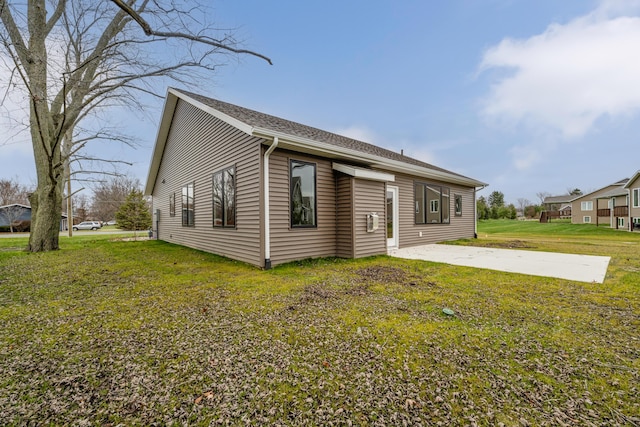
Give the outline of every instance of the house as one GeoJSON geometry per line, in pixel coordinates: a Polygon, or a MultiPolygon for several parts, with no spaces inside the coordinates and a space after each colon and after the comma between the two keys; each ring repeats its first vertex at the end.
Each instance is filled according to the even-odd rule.
{"type": "Polygon", "coordinates": [[[169,89],[167,94],[144,193],[153,196],[154,232],[159,239],[217,254],[265,268],[299,259],[332,256],[354,258],[387,253],[390,249],[427,244],[446,240],[474,237],[476,230],[476,190],[487,185],[479,181],[370,144],[182,90],[169,89]]]}
{"type": "Polygon", "coordinates": [[[568,195],[552,196],[548,196],[544,198],[542,205],[544,210],[549,211],[557,211],[562,210],[562,207],[566,207],[574,199],[579,196],[574,194],[566,194],[568,195]]]}
{"type": "Polygon", "coordinates": [[[571,194],[556,196],[548,196],[543,200],[542,204],[544,211],[541,213],[540,222],[547,222],[553,218],[571,218],[571,201],[579,195],[571,194]]]}
{"type": "Polygon", "coordinates": [[[629,192],[628,196],[629,214],[628,212],[629,230],[640,230],[640,170],[638,170],[627,182],[624,187],[629,192]]]}
{"type": "Polygon", "coordinates": [[[612,227],[622,228],[626,227],[624,218],[628,216],[628,191],[623,188],[629,180],[624,179],[583,195],[579,196],[572,201],[572,223],[577,224],[593,223],[597,225],[602,224],[607,224],[612,227]]]}
{"type": "MultiPolygon", "coordinates": [[[[11,231],[11,227],[13,227],[13,231],[23,232],[27,232],[30,230],[31,220],[31,207],[26,205],[18,204],[12,204],[8,205],[0,206],[0,231],[11,231]]],[[[67,225],[67,215],[62,214],[60,225],[60,231],[65,230],[67,225]]]]}

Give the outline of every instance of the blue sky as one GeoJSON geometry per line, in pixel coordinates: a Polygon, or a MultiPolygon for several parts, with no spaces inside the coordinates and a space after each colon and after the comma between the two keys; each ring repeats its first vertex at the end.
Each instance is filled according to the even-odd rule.
{"type": "MultiPolygon", "coordinates": [[[[517,203],[518,197],[537,202],[536,192],[560,194],[573,187],[589,191],[633,175],[640,167],[639,152],[640,116],[640,0],[591,1],[587,0],[496,0],[302,1],[216,0],[212,15],[219,26],[234,28],[246,47],[271,57],[274,66],[248,55],[229,63],[198,88],[202,94],[392,149],[491,184],[481,194],[502,190],[507,202],[517,203]]],[[[119,122],[139,138],[141,146],[135,151],[115,146],[94,148],[135,162],[129,173],[145,181],[162,103],[153,100],[144,114],[122,115],[119,122]]],[[[17,139],[0,147],[0,177],[18,177],[25,182],[36,181],[28,143],[17,139]]]]}

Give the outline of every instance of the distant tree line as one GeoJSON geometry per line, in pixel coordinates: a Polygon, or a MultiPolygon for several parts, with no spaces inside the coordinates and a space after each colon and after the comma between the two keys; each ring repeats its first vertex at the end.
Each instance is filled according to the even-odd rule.
{"type": "Polygon", "coordinates": [[[513,204],[505,205],[504,194],[499,191],[493,191],[486,200],[484,196],[479,197],[477,201],[477,211],[478,219],[484,220],[485,219],[517,219],[517,212],[516,208],[513,204]]]}
{"type": "MultiPolygon", "coordinates": [[[[547,197],[551,196],[551,193],[545,192],[539,192],[535,194],[539,199],[539,205],[525,198],[517,198],[517,207],[512,204],[506,205],[504,201],[504,194],[499,191],[494,191],[486,199],[483,195],[477,199],[477,216],[479,220],[494,219],[515,219],[519,216],[529,219],[539,218],[541,213],[545,208],[544,202],[547,197]]],[[[578,188],[570,187],[566,190],[567,195],[574,196],[579,196],[584,193],[578,188]]],[[[554,205],[553,209],[558,209],[554,205]]]]}
{"type": "MultiPolygon", "coordinates": [[[[77,193],[72,195],[73,207],[73,223],[76,224],[88,220],[100,221],[104,223],[118,219],[119,226],[124,229],[139,230],[147,229],[151,227],[150,205],[140,189],[141,185],[140,180],[121,176],[116,176],[107,180],[101,181],[93,189],[93,197],[77,193]]],[[[13,204],[29,206],[29,194],[33,191],[28,187],[20,183],[17,178],[11,179],[0,178],[0,206],[13,205],[13,204]]],[[[25,210],[21,206],[10,209],[6,209],[2,212],[10,224],[15,223],[25,210]]],[[[19,224],[21,229],[10,228],[10,231],[28,231],[30,224],[19,224]]],[[[66,197],[63,201],[62,212],[67,215],[66,197]]]]}

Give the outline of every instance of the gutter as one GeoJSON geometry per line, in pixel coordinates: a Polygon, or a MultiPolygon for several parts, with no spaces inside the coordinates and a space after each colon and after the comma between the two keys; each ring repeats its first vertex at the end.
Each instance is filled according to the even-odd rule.
{"type": "Polygon", "coordinates": [[[264,268],[268,270],[271,268],[270,252],[270,212],[269,189],[270,180],[269,175],[269,162],[270,154],[277,148],[279,141],[279,137],[275,136],[271,145],[264,154],[263,171],[263,193],[264,207],[263,205],[264,213],[264,254],[265,258],[264,263],[264,268]]]}
{"type": "Polygon", "coordinates": [[[267,139],[276,138],[282,139],[282,143],[280,148],[288,148],[307,153],[319,155],[335,159],[346,159],[352,161],[357,161],[388,170],[403,173],[411,174],[473,187],[478,186],[486,187],[488,184],[466,177],[441,171],[426,168],[395,160],[383,158],[379,156],[351,149],[317,141],[312,139],[292,135],[263,128],[253,127],[251,135],[267,139]]]}
{"type": "Polygon", "coordinates": [[[478,239],[477,238],[478,236],[477,231],[478,219],[479,221],[477,214],[477,199],[476,195],[477,191],[481,191],[482,190],[488,186],[488,184],[486,184],[479,187],[474,187],[474,238],[478,239]]]}

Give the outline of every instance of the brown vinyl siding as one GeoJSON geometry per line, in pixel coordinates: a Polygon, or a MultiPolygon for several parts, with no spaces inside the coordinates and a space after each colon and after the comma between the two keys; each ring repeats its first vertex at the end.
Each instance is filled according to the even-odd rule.
{"type": "Polygon", "coordinates": [[[153,207],[161,210],[158,239],[210,252],[257,265],[262,265],[261,252],[260,213],[260,181],[261,139],[250,136],[180,99],[176,108],[154,188],[153,207]],[[212,173],[236,165],[236,228],[213,228],[212,183],[212,173]],[[182,187],[190,182],[195,182],[194,208],[195,227],[182,227],[180,215],[169,216],[169,195],[176,192],[177,212],[181,209],[180,201],[182,187]]]}
{"type": "Polygon", "coordinates": [[[270,196],[271,262],[275,265],[299,259],[332,256],[336,256],[336,188],[332,164],[329,160],[276,149],[270,156],[270,196]],[[294,228],[290,228],[290,208],[289,163],[290,159],[316,164],[316,189],[317,227],[294,228]]]}
{"type": "Polygon", "coordinates": [[[473,238],[475,233],[475,211],[474,188],[461,186],[440,181],[419,178],[403,174],[396,174],[395,182],[389,184],[399,187],[399,248],[436,243],[443,241],[465,238],[473,238]],[[415,224],[414,182],[425,182],[446,187],[450,190],[449,202],[450,206],[450,224],[415,224]],[[454,194],[462,196],[462,216],[455,216],[454,194]]]}
{"type": "Polygon", "coordinates": [[[354,257],[356,258],[374,255],[386,254],[386,223],[385,219],[386,201],[386,188],[384,182],[354,179],[354,189],[355,219],[354,223],[355,237],[355,250],[354,257]],[[379,216],[379,228],[373,232],[367,232],[367,215],[376,212],[379,216]]]}
{"type": "Polygon", "coordinates": [[[354,213],[353,192],[354,180],[352,177],[338,173],[336,179],[337,194],[336,207],[336,215],[337,219],[336,232],[336,256],[346,258],[350,258],[354,257],[354,213]]]}

